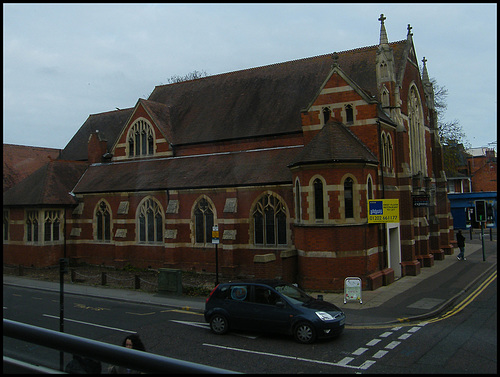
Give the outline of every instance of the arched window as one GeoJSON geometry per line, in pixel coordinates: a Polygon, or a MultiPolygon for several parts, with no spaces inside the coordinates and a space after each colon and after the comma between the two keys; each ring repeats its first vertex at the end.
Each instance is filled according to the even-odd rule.
{"type": "Polygon", "coordinates": [[[313,183],[314,191],[314,199],[315,215],[315,219],[318,220],[324,220],[324,210],[323,203],[324,205],[323,196],[323,182],[318,178],[316,179],[315,179],[313,183]]]}
{"type": "Polygon", "coordinates": [[[373,188],[372,181],[371,177],[368,177],[367,186],[367,199],[369,200],[373,199],[373,188]]]}
{"type": "Polygon", "coordinates": [[[38,211],[27,211],[26,222],[26,241],[29,242],[37,243],[38,241],[39,234],[38,219],[38,211]]]}
{"type": "Polygon", "coordinates": [[[386,136],[385,132],[382,132],[381,136],[382,160],[381,158],[382,166],[383,167],[385,167],[387,162],[387,150],[386,145],[387,141],[386,140],[386,136]]]}
{"type": "Polygon", "coordinates": [[[324,107],[326,108],[323,108],[322,113],[323,111],[323,118],[324,124],[326,124],[330,118],[331,113],[329,108],[328,107],[324,107]]]}
{"type": "Polygon", "coordinates": [[[60,237],[60,226],[61,220],[60,222],[61,211],[57,210],[48,210],[44,212],[44,241],[50,242],[51,241],[58,241],[60,237]]]}
{"type": "Polygon", "coordinates": [[[296,205],[295,203],[296,209],[296,222],[300,222],[301,220],[301,200],[300,183],[298,179],[296,182],[296,188],[295,193],[296,205]]]}
{"type": "Polygon", "coordinates": [[[195,243],[207,244],[212,242],[212,228],[214,224],[214,212],[211,205],[206,198],[201,198],[198,202],[195,207],[194,212],[195,222],[194,220],[195,230],[195,243]]]}
{"type": "Polygon", "coordinates": [[[257,202],[252,212],[254,227],[254,240],[255,244],[272,246],[279,245],[287,245],[286,205],[278,198],[271,194],[266,194],[257,202]]]}
{"type": "Polygon", "coordinates": [[[410,90],[408,102],[408,122],[410,146],[410,162],[412,175],[416,175],[420,172],[427,177],[426,160],[425,135],[423,112],[419,94],[417,89],[414,84],[410,90]]]}
{"type": "Polygon", "coordinates": [[[354,114],[352,105],[347,105],[345,106],[346,116],[346,123],[353,123],[354,119],[354,114]]]}
{"type": "Polygon", "coordinates": [[[387,135],[387,167],[392,168],[393,164],[392,162],[393,160],[393,150],[392,139],[390,135],[387,135]]]}
{"type": "Polygon", "coordinates": [[[146,156],[154,154],[154,134],[153,129],[147,121],[143,119],[138,119],[130,129],[128,135],[128,153],[129,157],[140,156],[146,156]]]}
{"type": "Polygon", "coordinates": [[[352,178],[347,178],[344,183],[344,194],[345,214],[345,218],[353,218],[353,182],[352,178]]]}
{"type": "Polygon", "coordinates": [[[110,241],[111,237],[111,212],[108,206],[103,199],[98,205],[96,209],[96,239],[99,241],[110,241]]]}
{"type": "Polygon", "coordinates": [[[382,107],[389,107],[390,105],[389,97],[389,93],[387,89],[385,88],[383,88],[381,97],[382,107]]]}
{"type": "Polygon", "coordinates": [[[156,201],[151,198],[148,198],[142,202],[138,209],[139,242],[142,243],[159,243],[163,242],[163,221],[162,208],[156,201]]]}

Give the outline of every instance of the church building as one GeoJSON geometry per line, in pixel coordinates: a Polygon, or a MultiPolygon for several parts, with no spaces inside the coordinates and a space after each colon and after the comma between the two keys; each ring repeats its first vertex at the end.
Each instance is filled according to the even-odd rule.
{"type": "Polygon", "coordinates": [[[438,131],[433,88],[428,75],[425,57],[421,73],[409,24],[406,39],[389,43],[384,24],[385,18],[382,14],[379,44],[155,87],[148,99],[138,99],[134,107],[90,115],[58,157],[4,193],[4,264],[44,266],[56,265],[63,256],[79,263],[122,267],[129,265],[141,268],[172,268],[187,271],[218,273],[225,278],[282,278],[309,290],[337,291],[343,289],[345,277],[361,277],[364,289],[375,289],[405,275],[415,275],[452,253],[453,227],[438,131]],[[398,222],[369,223],[369,200],[398,199],[399,215],[398,222]],[[219,244],[213,244],[213,227],[219,229],[219,244]]]}

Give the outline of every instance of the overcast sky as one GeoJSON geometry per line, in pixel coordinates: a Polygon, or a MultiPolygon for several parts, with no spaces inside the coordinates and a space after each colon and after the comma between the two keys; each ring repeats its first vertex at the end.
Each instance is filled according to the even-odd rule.
{"type": "Polygon", "coordinates": [[[156,85],[164,84],[174,75],[182,76],[196,70],[211,75],[379,44],[381,12],[386,16],[385,24],[389,42],[406,39],[407,25],[411,24],[418,61],[426,57],[429,76],[448,89],[446,121],[458,120],[472,147],[488,146],[496,148],[497,132],[497,5],[493,3],[460,4],[337,4],[256,4],[3,4],[3,58],[4,64],[3,143],[63,149],[89,115],[134,106],[139,98],[147,98],[156,85]]]}

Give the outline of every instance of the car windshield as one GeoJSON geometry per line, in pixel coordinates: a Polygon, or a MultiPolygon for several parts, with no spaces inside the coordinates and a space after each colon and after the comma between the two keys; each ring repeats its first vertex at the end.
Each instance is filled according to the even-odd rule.
{"type": "Polygon", "coordinates": [[[292,285],[285,284],[275,286],[276,291],[280,293],[290,300],[292,303],[297,304],[306,303],[314,299],[306,293],[300,289],[292,285]]]}

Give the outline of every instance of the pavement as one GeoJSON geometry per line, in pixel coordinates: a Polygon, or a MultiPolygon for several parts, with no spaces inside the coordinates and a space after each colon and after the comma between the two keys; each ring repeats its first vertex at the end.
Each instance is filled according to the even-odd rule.
{"type": "MultiPolygon", "coordinates": [[[[420,321],[437,316],[455,303],[464,295],[472,291],[482,282],[497,271],[497,241],[495,232],[491,241],[489,234],[485,234],[484,245],[484,253],[480,236],[476,231],[471,241],[466,233],[465,261],[457,260],[458,248],[454,249],[453,255],[446,255],[444,260],[435,260],[433,267],[422,267],[419,275],[401,277],[390,285],[381,287],[373,291],[365,290],[361,292],[361,300],[344,302],[344,293],[307,292],[314,296],[323,295],[323,300],[334,303],[346,313],[346,327],[384,325],[420,321]]],[[[76,283],[64,283],[64,293],[161,306],[170,308],[203,312],[205,304],[206,297],[196,297],[158,293],[150,293],[126,289],[120,289],[98,286],[88,286],[76,283]]],[[[24,277],[3,275],[3,285],[28,287],[36,289],[59,292],[61,285],[57,282],[35,280],[24,277]]]]}

